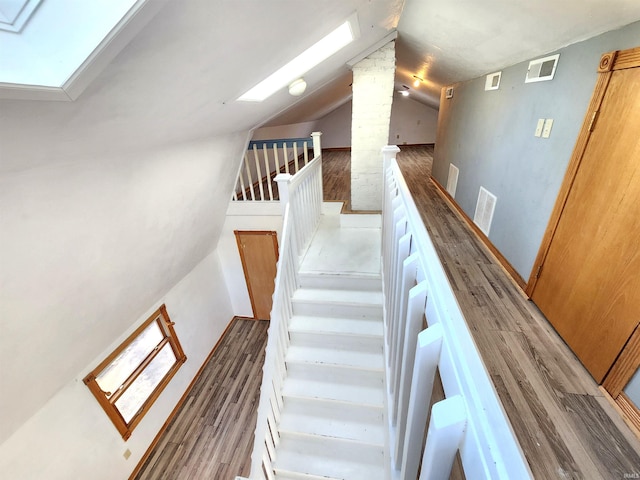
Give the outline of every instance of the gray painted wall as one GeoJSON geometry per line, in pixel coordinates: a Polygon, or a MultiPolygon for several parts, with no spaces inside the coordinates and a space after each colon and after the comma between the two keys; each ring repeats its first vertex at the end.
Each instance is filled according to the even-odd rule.
{"type": "Polygon", "coordinates": [[[489,238],[524,279],[528,279],[595,85],[600,56],[605,52],[640,46],[640,21],[622,28],[562,49],[554,79],[550,81],[524,84],[529,61],[503,69],[499,91],[484,91],[485,77],[455,85],[453,99],[445,99],[442,94],[433,173],[439,183],[446,185],[450,162],[460,169],[455,200],[468,215],[473,218],[480,185],[486,188],[498,198],[489,238]],[[534,134],[538,118],[554,118],[550,139],[536,138],[534,134]]]}

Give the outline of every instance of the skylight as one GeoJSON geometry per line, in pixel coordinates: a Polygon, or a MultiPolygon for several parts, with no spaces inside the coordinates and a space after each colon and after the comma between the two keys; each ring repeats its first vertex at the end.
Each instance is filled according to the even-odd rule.
{"type": "Polygon", "coordinates": [[[259,102],[264,100],[293,81],[300,77],[313,68],[353,41],[355,37],[353,29],[350,21],[345,21],[344,23],[313,45],[265,79],[238,98],[239,101],[248,101],[259,102]]]}
{"type": "Polygon", "coordinates": [[[109,62],[162,6],[168,0],[77,0],[0,0],[0,98],[19,98],[39,100],[74,100],[109,62]]]}

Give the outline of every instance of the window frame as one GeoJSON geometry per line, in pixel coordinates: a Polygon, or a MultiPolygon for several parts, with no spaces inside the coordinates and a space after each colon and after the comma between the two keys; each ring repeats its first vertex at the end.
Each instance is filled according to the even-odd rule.
{"type": "Polygon", "coordinates": [[[133,431],[170,381],[187,359],[173,327],[175,323],[171,321],[164,304],[163,304],[109,355],[82,380],[85,383],[125,441],[130,437],[133,431]],[[131,344],[155,321],[164,336],[156,346],[141,362],[123,382],[116,392],[108,396],[101,388],[97,381],[100,374],[131,344]],[[176,358],[174,363],[142,404],[140,408],[133,416],[129,422],[126,421],[116,405],[117,400],[124,395],[137,378],[142,374],[152,361],[168,343],[176,358]]]}

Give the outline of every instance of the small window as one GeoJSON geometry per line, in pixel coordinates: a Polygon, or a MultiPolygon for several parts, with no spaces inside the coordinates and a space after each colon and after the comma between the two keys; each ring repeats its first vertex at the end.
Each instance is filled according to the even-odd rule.
{"type": "Polygon", "coordinates": [[[164,305],[163,305],[149,318],[95,369],[84,378],[84,382],[91,391],[125,440],[129,438],[133,430],[186,359],[164,305]]]}

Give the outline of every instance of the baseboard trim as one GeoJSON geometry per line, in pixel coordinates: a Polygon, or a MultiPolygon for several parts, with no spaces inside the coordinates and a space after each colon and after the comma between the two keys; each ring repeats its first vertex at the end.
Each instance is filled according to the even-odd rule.
{"type": "Polygon", "coordinates": [[[216,351],[222,340],[236,320],[248,320],[257,321],[255,318],[234,316],[226,327],[219,339],[200,367],[196,374],[170,414],[154,438],[152,442],[143,455],[133,471],[129,476],[129,480],[133,480],[140,471],[153,450],[157,445],[161,437],[165,432],[167,428],[176,415],[178,411],[183,405],[208,362],[209,362],[216,351]]]}
{"type": "Polygon", "coordinates": [[[501,253],[489,239],[463,210],[459,205],[440,183],[431,175],[431,180],[437,190],[441,195],[466,223],[479,240],[488,248],[491,253],[520,289],[525,296],[529,298],[525,291],[527,284],[524,279],[520,276],[507,259],[501,253]]]}

